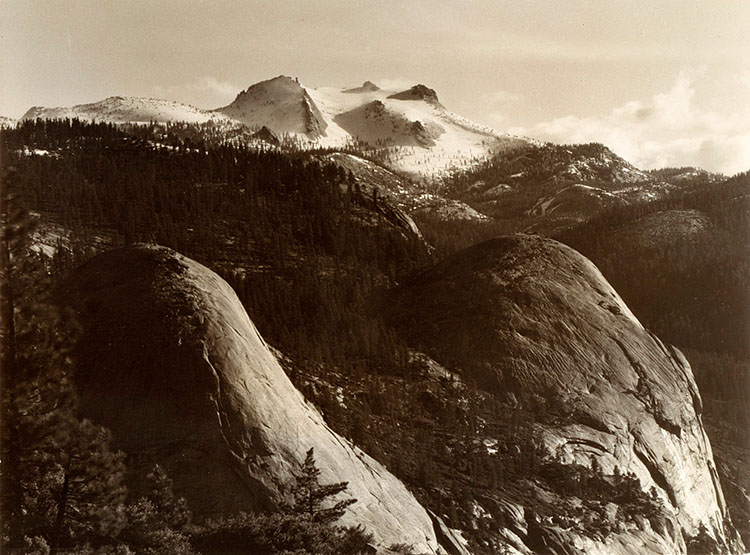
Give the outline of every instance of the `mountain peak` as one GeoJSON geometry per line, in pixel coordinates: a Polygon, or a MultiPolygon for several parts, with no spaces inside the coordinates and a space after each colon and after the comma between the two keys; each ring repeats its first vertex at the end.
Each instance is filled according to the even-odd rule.
{"type": "Polygon", "coordinates": [[[278,76],[258,82],[249,86],[246,90],[242,91],[237,95],[233,104],[250,94],[258,94],[258,91],[262,91],[268,94],[274,94],[301,90],[302,87],[297,79],[284,75],[278,75],[278,76]]]}
{"type": "Polygon", "coordinates": [[[371,81],[367,80],[362,85],[362,86],[349,89],[346,89],[342,92],[351,93],[357,93],[376,92],[381,89],[376,84],[371,81]]]}
{"type": "Polygon", "coordinates": [[[247,125],[267,127],[278,134],[289,133],[303,134],[312,139],[324,136],[327,125],[317,106],[298,79],[283,75],[254,84],[239,94],[231,104],[216,110],[247,125]]]}
{"type": "Polygon", "coordinates": [[[438,97],[436,91],[422,84],[417,84],[407,90],[390,95],[388,98],[400,100],[423,100],[430,103],[439,104],[438,97]]]}

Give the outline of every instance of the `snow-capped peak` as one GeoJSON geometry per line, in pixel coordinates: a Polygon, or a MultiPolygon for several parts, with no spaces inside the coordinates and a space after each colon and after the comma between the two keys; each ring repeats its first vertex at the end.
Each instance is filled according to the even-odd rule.
{"type": "Polygon", "coordinates": [[[278,134],[299,134],[313,140],[325,135],[327,124],[305,88],[301,86],[298,80],[282,75],[253,85],[239,94],[231,104],[216,111],[252,127],[266,127],[278,134]]]}
{"type": "Polygon", "coordinates": [[[433,176],[486,158],[496,149],[510,142],[523,141],[476,124],[449,112],[439,101],[436,91],[420,83],[407,89],[385,90],[369,80],[356,88],[307,88],[294,77],[280,75],[255,84],[240,92],[231,104],[214,110],[206,110],[168,100],[131,97],[111,97],[99,102],[74,106],[70,108],[32,108],[24,115],[24,119],[41,118],[75,118],[116,123],[139,122],[172,122],[205,123],[211,121],[233,125],[243,124],[255,130],[265,128],[274,135],[294,138],[304,147],[339,147],[357,141],[366,148],[388,149],[389,163],[393,168],[410,173],[433,176]]]}

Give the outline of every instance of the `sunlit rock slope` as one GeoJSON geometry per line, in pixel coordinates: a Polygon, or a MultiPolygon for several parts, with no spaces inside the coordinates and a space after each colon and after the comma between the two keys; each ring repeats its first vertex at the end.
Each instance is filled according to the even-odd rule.
{"type": "Polygon", "coordinates": [[[623,529],[599,543],[549,523],[545,533],[556,535],[576,553],[685,553],[687,541],[704,526],[720,545],[732,544],[726,531],[727,513],[710,446],[701,422],[701,400],[688,362],[678,350],[664,343],[643,327],[592,263],[570,248],[552,240],[530,235],[518,235],[495,239],[457,253],[398,289],[385,307],[391,321],[412,345],[420,347],[441,364],[457,369],[495,395],[521,398],[535,395],[552,399],[564,407],[565,417],[537,424],[538,437],[549,457],[589,466],[595,460],[605,475],[614,475],[615,469],[636,474],[645,492],[653,488],[663,503],[671,524],[655,530],[647,523],[623,529]]]}
{"type": "Polygon", "coordinates": [[[323,482],[349,481],[348,493],[359,500],[343,518],[347,524],[363,524],[381,546],[412,544],[420,552],[441,553],[430,517],[401,482],[391,475],[384,467],[332,431],[314,407],[293,387],[246,313],[229,284],[207,268],[166,248],[140,245],[112,251],[96,257],[78,270],[63,296],[77,312],[86,332],[77,356],[82,364],[79,376],[83,412],[112,429],[117,447],[127,452],[135,469],[135,480],[151,463],[161,463],[174,479],[177,493],[186,498],[197,517],[244,510],[272,508],[284,497],[307,450],[313,446],[323,482]]]}

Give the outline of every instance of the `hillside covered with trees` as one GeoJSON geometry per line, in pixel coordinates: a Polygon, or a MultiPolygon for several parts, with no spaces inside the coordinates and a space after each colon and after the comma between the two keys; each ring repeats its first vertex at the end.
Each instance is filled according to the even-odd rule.
{"type": "MultiPolygon", "coordinates": [[[[13,186],[8,194],[40,224],[16,248],[20,253],[32,238],[50,258],[34,259],[35,273],[43,290],[18,301],[28,306],[28,319],[6,338],[33,330],[45,345],[75,343],[75,323],[34,329],[43,318],[53,323],[68,316],[34,316],[35,311],[55,311],[52,293],[73,268],[99,252],[124,243],[151,242],[167,246],[212,268],[232,285],[259,331],[275,348],[294,384],[321,409],[330,425],[384,464],[452,527],[472,531],[471,542],[477,553],[492,553],[489,519],[505,520],[507,498],[519,503],[540,519],[554,519],[585,534],[607,536],[618,526],[606,513],[606,502],[618,499],[624,523],[643,517],[663,524],[661,501],[642,491],[633,475],[605,476],[600,468],[544,459],[534,439],[535,423],[563,421],[569,415],[562,400],[531,395],[514,399],[496,397],[455,369],[440,366],[401,337],[379,312],[390,290],[446,254],[511,229],[504,220],[445,223],[424,214],[420,221],[427,242],[389,223],[357,191],[355,177],[338,166],[301,153],[249,149],[229,142],[207,141],[183,129],[173,133],[129,132],[111,125],[63,121],[27,121],[1,134],[5,183],[13,186]],[[534,495],[531,480],[537,480],[554,493],[544,500],[534,495]],[[489,515],[476,514],[476,499],[492,509],[489,515]],[[495,438],[490,448],[476,436],[495,438]]],[[[697,194],[674,195],[659,203],[617,208],[559,237],[595,262],[644,324],[663,338],[687,350],[706,400],[706,413],[719,415],[739,430],[748,429],[748,397],[741,392],[748,379],[747,242],[747,174],[697,194]],[[711,234],[630,254],[631,239],[614,231],[652,213],[673,209],[702,211],[712,222],[711,234]]],[[[204,548],[216,541],[245,542],[251,531],[260,551],[281,548],[270,541],[267,530],[292,525],[287,515],[271,515],[261,522],[242,514],[194,528],[169,489],[168,478],[155,472],[155,489],[139,498],[119,487],[127,471],[127,455],[111,449],[107,432],[77,415],[72,383],[75,379],[72,362],[49,359],[47,369],[34,370],[33,379],[66,384],[65,404],[55,397],[35,399],[34,411],[45,415],[33,433],[56,466],[49,478],[28,477],[26,484],[44,483],[49,506],[35,508],[39,524],[23,525],[28,536],[69,545],[105,543],[102,538],[131,537],[133,549],[151,542],[138,527],[155,518],[154,504],[166,498],[175,515],[148,527],[174,540],[172,553],[204,548]],[[108,498],[98,497],[106,510],[95,509],[97,532],[78,532],[60,509],[61,488],[68,476],[58,461],[67,461],[71,480],[84,480],[73,463],[77,449],[95,462],[80,467],[109,477],[108,498]],[[58,421],[68,422],[64,439],[46,440],[58,421]]],[[[534,149],[511,156],[501,172],[527,172],[518,194],[501,209],[510,221],[533,207],[533,198],[549,193],[548,176],[533,172],[550,161],[534,149]]],[[[298,531],[311,542],[334,536],[355,554],[367,532],[334,528],[298,531]]],[[[29,410],[3,402],[14,419],[29,410]]],[[[11,494],[7,512],[20,505],[21,490],[11,494]]],[[[569,153],[554,151],[551,161],[568,164],[569,153]]],[[[583,145],[581,155],[598,154],[597,148],[583,145]]],[[[15,357],[12,347],[4,344],[4,356],[15,357]]],[[[591,176],[604,184],[611,174],[591,176]]]]}

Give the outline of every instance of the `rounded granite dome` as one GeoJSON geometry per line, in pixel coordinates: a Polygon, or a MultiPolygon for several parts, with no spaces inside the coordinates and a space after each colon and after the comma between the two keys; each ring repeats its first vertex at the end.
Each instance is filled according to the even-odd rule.
{"type": "Polygon", "coordinates": [[[701,403],[689,364],[678,350],[665,344],[643,327],[591,261],[569,247],[550,239],[532,235],[516,235],[489,240],[451,256],[397,289],[383,308],[387,318],[412,347],[423,350],[438,362],[464,375],[495,395],[511,395],[520,400],[541,396],[567,408],[566,415],[555,422],[537,423],[546,450],[588,466],[593,456],[606,472],[635,472],[646,490],[654,486],[684,531],[693,535],[701,522],[720,537],[724,534],[718,525],[727,513],[709,445],[700,421],[701,403]]]}
{"type": "Polygon", "coordinates": [[[115,446],[129,454],[133,480],[137,481],[154,462],[163,465],[174,480],[176,493],[185,497],[196,517],[272,508],[285,499],[307,450],[313,447],[323,483],[348,481],[348,493],[358,500],[343,517],[344,524],[365,526],[380,545],[410,544],[421,552],[436,553],[439,549],[431,518],[404,485],[380,464],[332,431],[314,407],[296,390],[247,315],[232,288],[212,270],[165,247],[138,245],[103,253],[80,267],[61,294],[67,304],[76,310],[85,331],[77,355],[80,371],[77,375],[83,413],[113,430],[115,446]]]}

